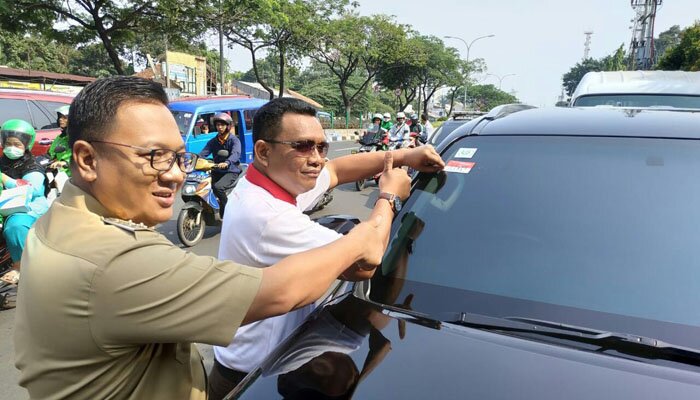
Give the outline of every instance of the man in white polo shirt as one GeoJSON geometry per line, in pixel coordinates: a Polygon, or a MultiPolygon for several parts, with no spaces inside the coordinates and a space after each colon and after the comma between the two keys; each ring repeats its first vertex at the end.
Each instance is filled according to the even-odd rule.
{"type": "MultiPolygon", "coordinates": [[[[339,234],[312,221],[303,211],[309,207],[327,190],[339,184],[350,182],[385,171],[379,184],[380,195],[372,213],[391,220],[398,201],[408,196],[407,176],[392,167],[405,165],[424,172],[436,172],[444,168],[444,163],[436,151],[430,146],[387,152],[364,153],[342,157],[326,162],[325,157],[329,148],[323,129],[315,116],[317,111],[305,102],[291,98],[279,98],[271,101],[261,108],[254,117],[254,161],[229,197],[227,211],[224,217],[219,257],[252,266],[265,267],[291,254],[325,245],[337,239],[339,234]]],[[[215,347],[215,364],[210,376],[210,400],[222,399],[249,372],[259,365],[265,357],[311,313],[313,306],[307,306],[285,315],[264,320],[239,328],[229,347],[215,347]]],[[[358,266],[338,278],[353,281],[367,279],[371,274],[358,266]]]]}

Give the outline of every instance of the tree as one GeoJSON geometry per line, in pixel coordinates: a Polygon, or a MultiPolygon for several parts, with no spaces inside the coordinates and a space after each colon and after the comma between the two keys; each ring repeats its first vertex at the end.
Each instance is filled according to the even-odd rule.
{"type": "Polygon", "coordinates": [[[423,100],[422,109],[426,110],[430,100],[437,90],[444,86],[455,86],[460,84],[463,80],[460,70],[462,63],[455,48],[449,47],[446,48],[441,40],[435,37],[423,37],[423,50],[427,57],[425,65],[421,70],[419,81],[419,89],[423,100]]]}
{"type": "Polygon", "coordinates": [[[700,71],[700,22],[698,22],[682,31],[680,37],[680,43],[676,46],[666,52],[657,65],[656,69],[668,70],[700,71]]]}
{"type": "Polygon", "coordinates": [[[563,85],[566,90],[568,96],[572,95],[581,80],[586,73],[594,71],[600,71],[604,70],[604,66],[600,60],[596,60],[592,58],[589,58],[578,63],[562,76],[563,85]]]}
{"type": "Polygon", "coordinates": [[[6,65],[13,68],[33,70],[40,70],[61,73],[67,73],[71,72],[68,65],[70,59],[75,56],[76,50],[72,47],[60,44],[41,35],[29,35],[25,36],[5,31],[0,31],[0,65],[6,65]]]}
{"type": "Polygon", "coordinates": [[[517,103],[518,99],[514,96],[497,88],[491,84],[486,85],[478,85],[470,86],[468,95],[471,103],[475,105],[475,109],[483,111],[487,111],[497,106],[504,104],[517,103]]]}
{"type": "Polygon", "coordinates": [[[406,39],[406,29],[387,16],[379,15],[368,17],[347,13],[336,19],[332,19],[325,24],[318,24],[315,28],[317,40],[309,44],[310,57],[330,69],[337,79],[337,83],[340,90],[345,111],[349,114],[358,97],[364,93],[369,85],[383,68],[393,65],[394,61],[406,56],[397,50],[402,48],[399,44],[406,39]],[[349,85],[350,77],[362,76],[362,81],[358,87],[354,88],[349,85]]]}
{"type": "Polygon", "coordinates": [[[654,41],[654,52],[656,60],[660,60],[665,54],[667,50],[671,49],[676,46],[680,43],[681,30],[679,25],[674,25],[667,30],[660,33],[658,37],[654,41]]]}
{"type": "Polygon", "coordinates": [[[153,2],[148,0],[131,0],[127,1],[107,0],[14,0],[13,15],[4,14],[0,21],[4,22],[3,27],[22,26],[26,23],[37,25],[37,15],[44,15],[42,22],[48,27],[57,26],[54,22],[63,23],[68,27],[62,31],[50,30],[55,37],[69,38],[76,43],[84,43],[94,38],[101,42],[118,74],[124,74],[125,70],[120,57],[120,52],[140,23],[147,16],[155,16],[153,2]]]}

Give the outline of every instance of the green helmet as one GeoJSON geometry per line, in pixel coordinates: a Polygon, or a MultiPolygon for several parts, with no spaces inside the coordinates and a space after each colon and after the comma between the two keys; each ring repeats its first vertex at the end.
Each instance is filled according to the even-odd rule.
{"type": "Polygon", "coordinates": [[[36,135],[35,130],[30,123],[20,119],[11,119],[4,122],[0,128],[0,138],[3,145],[8,137],[16,137],[24,144],[26,148],[31,150],[34,144],[36,135]]]}
{"type": "Polygon", "coordinates": [[[65,105],[56,109],[55,112],[56,112],[58,117],[59,117],[62,115],[68,118],[70,106],[69,105],[65,105]]]}

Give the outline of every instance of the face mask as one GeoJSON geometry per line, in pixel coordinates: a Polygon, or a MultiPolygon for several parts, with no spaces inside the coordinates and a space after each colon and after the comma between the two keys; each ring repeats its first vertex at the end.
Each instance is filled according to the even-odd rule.
{"type": "Polygon", "coordinates": [[[18,159],[23,156],[24,152],[24,151],[19,148],[12,146],[8,147],[5,147],[3,150],[4,155],[8,157],[10,159],[14,160],[18,159]]]}

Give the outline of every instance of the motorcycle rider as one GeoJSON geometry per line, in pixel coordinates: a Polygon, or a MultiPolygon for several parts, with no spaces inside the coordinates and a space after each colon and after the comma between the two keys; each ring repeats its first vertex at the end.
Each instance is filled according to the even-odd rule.
{"type": "Polygon", "coordinates": [[[397,147],[403,147],[404,140],[408,140],[410,137],[410,131],[405,119],[405,114],[402,112],[398,112],[396,115],[396,124],[390,129],[389,134],[389,138],[390,144],[397,143],[402,144],[397,147]]]}
{"type": "Polygon", "coordinates": [[[410,132],[411,134],[411,146],[418,146],[427,141],[423,139],[425,133],[423,125],[419,122],[419,118],[417,114],[413,113],[410,118],[411,120],[410,132]]]}
{"type": "Polygon", "coordinates": [[[217,135],[208,142],[198,155],[203,158],[213,155],[213,160],[216,165],[211,171],[212,183],[212,190],[219,202],[219,214],[222,219],[227,201],[227,192],[233,188],[242,170],[239,168],[241,151],[241,144],[235,133],[230,130],[235,125],[229,113],[222,112],[217,114],[211,119],[217,130],[217,135]],[[224,150],[228,151],[228,156],[224,157],[217,154],[220,150],[224,150]]]}
{"type": "Polygon", "coordinates": [[[17,119],[12,119],[6,121],[0,128],[0,137],[3,148],[3,154],[0,158],[1,181],[4,188],[14,188],[18,186],[17,180],[21,179],[28,182],[31,188],[28,194],[29,202],[27,212],[16,212],[5,218],[2,233],[13,263],[12,270],[4,275],[0,279],[7,282],[16,284],[19,279],[20,262],[28,231],[40,216],[48,210],[49,205],[45,196],[45,176],[43,170],[30,151],[35,141],[36,133],[31,124],[23,120],[17,119]]]}
{"type": "Polygon", "coordinates": [[[49,158],[52,162],[49,166],[50,169],[54,169],[70,176],[70,170],[69,166],[72,155],[71,148],[68,141],[67,129],[68,123],[69,105],[65,105],[55,110],[57,115],[57,124],[61,131],[59,135],[54,139],[47,153],[49,158]]]}
{"type": "Polygon", "coordinates": [[[387,132],[390,131],[393,126],[393,122],[391,120],[391,114],[387,112],[383,114],[383,119],[381,123],[381,127],[387,131],[387,132]]]}
{"type": "Polygon", "coordinates": [[[379,142],[383,139],[387,132],[383,127],[382,129],[381,123],[383,118],[382,114],[377,113],[373,115],[372,124],[367,128],[366,133],[363,138],[362,142],[367,144],[377,142],[379,142]]]}

